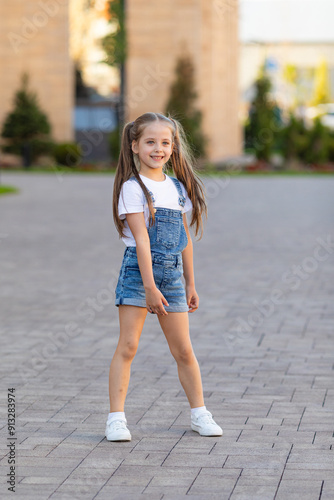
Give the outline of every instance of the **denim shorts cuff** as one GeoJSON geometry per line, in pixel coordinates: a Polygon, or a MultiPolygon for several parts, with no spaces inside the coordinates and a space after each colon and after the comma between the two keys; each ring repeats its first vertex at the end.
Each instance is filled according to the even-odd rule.
{"type": "MultiPolygon", "coordinates": [[[[146,308],[146,303],[138,299],[134,298],[120,298],[115,300],[115,306],[124,305],[131,305],[146,308]]],[[[165,305],[165,308],[167,312],[189,312],[189,309],[187,305],[171,305],[167,307],[165,305]]]]}
{"type": "Polygon", "coordinates": [[[179,306],[175,305],[170,305],[172,306],[165,307],[166,311],[169,312],[189,312],[189,309],[187,305],[181,305],[179,306]]]}
{"type": "Polygon", "coordinates": [[[146,302],[140,299],[132,298],[116,298],[115,302],[115,306],[124,305],[130,305],[142,307],[146,308],[146,302]]]}

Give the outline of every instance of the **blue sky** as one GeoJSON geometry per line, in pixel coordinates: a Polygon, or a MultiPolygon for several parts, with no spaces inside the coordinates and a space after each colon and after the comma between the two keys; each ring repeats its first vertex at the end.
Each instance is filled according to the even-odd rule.
{"type": "Polygon", "coordinates": [[[240,0],[239,15],[240,22],[239,27],[239,33],[241,41],[315,41],[319,42],[326,41],[334,41],[334,0],[240,0]]]}

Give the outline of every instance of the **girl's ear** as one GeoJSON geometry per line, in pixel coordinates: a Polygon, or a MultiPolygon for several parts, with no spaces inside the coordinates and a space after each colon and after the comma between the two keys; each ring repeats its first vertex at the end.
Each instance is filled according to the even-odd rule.
{"type": "Polygon", "coordinates": [[[138,147],[137,142],[133,140],[132,143],[131,148],[133,152],[133,153],[137,154],[138,152],[138,147]]]}

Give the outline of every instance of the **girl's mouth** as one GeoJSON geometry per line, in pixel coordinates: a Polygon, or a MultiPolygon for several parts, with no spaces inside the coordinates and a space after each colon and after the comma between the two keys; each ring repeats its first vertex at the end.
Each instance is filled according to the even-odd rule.
{"type": "Polygon", "coordinates": [[[161,156],[151,156],[152,159],[156,161],[159,161],[165,157],[161,156]]]}

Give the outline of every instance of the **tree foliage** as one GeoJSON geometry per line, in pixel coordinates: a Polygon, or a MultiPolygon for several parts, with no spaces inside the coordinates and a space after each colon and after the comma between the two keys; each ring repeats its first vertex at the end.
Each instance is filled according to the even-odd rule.
{"type": "Polygon", "coordinates": [[[106,36],[102,39],[102,46],[106,54],[105,63],[111,66],[119,66],[125,63],[127,55],[127,47],[125,27],[125,17],[124,0],[111,0],[108,7],[109,19],[110,23],[113,25],[114,31],[106,36]]]}
{"type": "Polygon", "coordinates": [[[195,90],[194,71],[193,64],[189,56],[181,56],[177,61],[175,71],[176,77],[170,88],[170,95],[166,105],[165,112],[170,114],[182,124],[191,146],[195,157],[205,157],[206,151],[207,139],[203,134],[201,129],[202,117],[202,112],[196,108],[195,104],[197,98],[197,94],[195,90]]]}
{"type": "Polygon", "coordinates": [[[250,107],[248,119],[246,126],[245,134],[246,146],[254,148],[256,156],[259,160],[269,161],[273,148],[275,137],[275,133],[279,125],[280,119],[278,107],[271,96],[271,82],[263,66],[260,73],[255,83],[255,95],[250,107]]]}
{"type": "Polygon", "coordinates": [[[6,144],[1,148],[6,152],[17,154],[23,154],[23,150],[29,149],[30,156],[33,158],[45,152],[49,151],[51,146],[50,137],[51,127],[47,116],[40,108],[36,94],[29,90],[29,79],[27,74],[23,74],[21,83],[21,87],[16,93],[14,99],[14,109],[6,117],[2,127],[1,136],[6,140],[6,144]]]}

